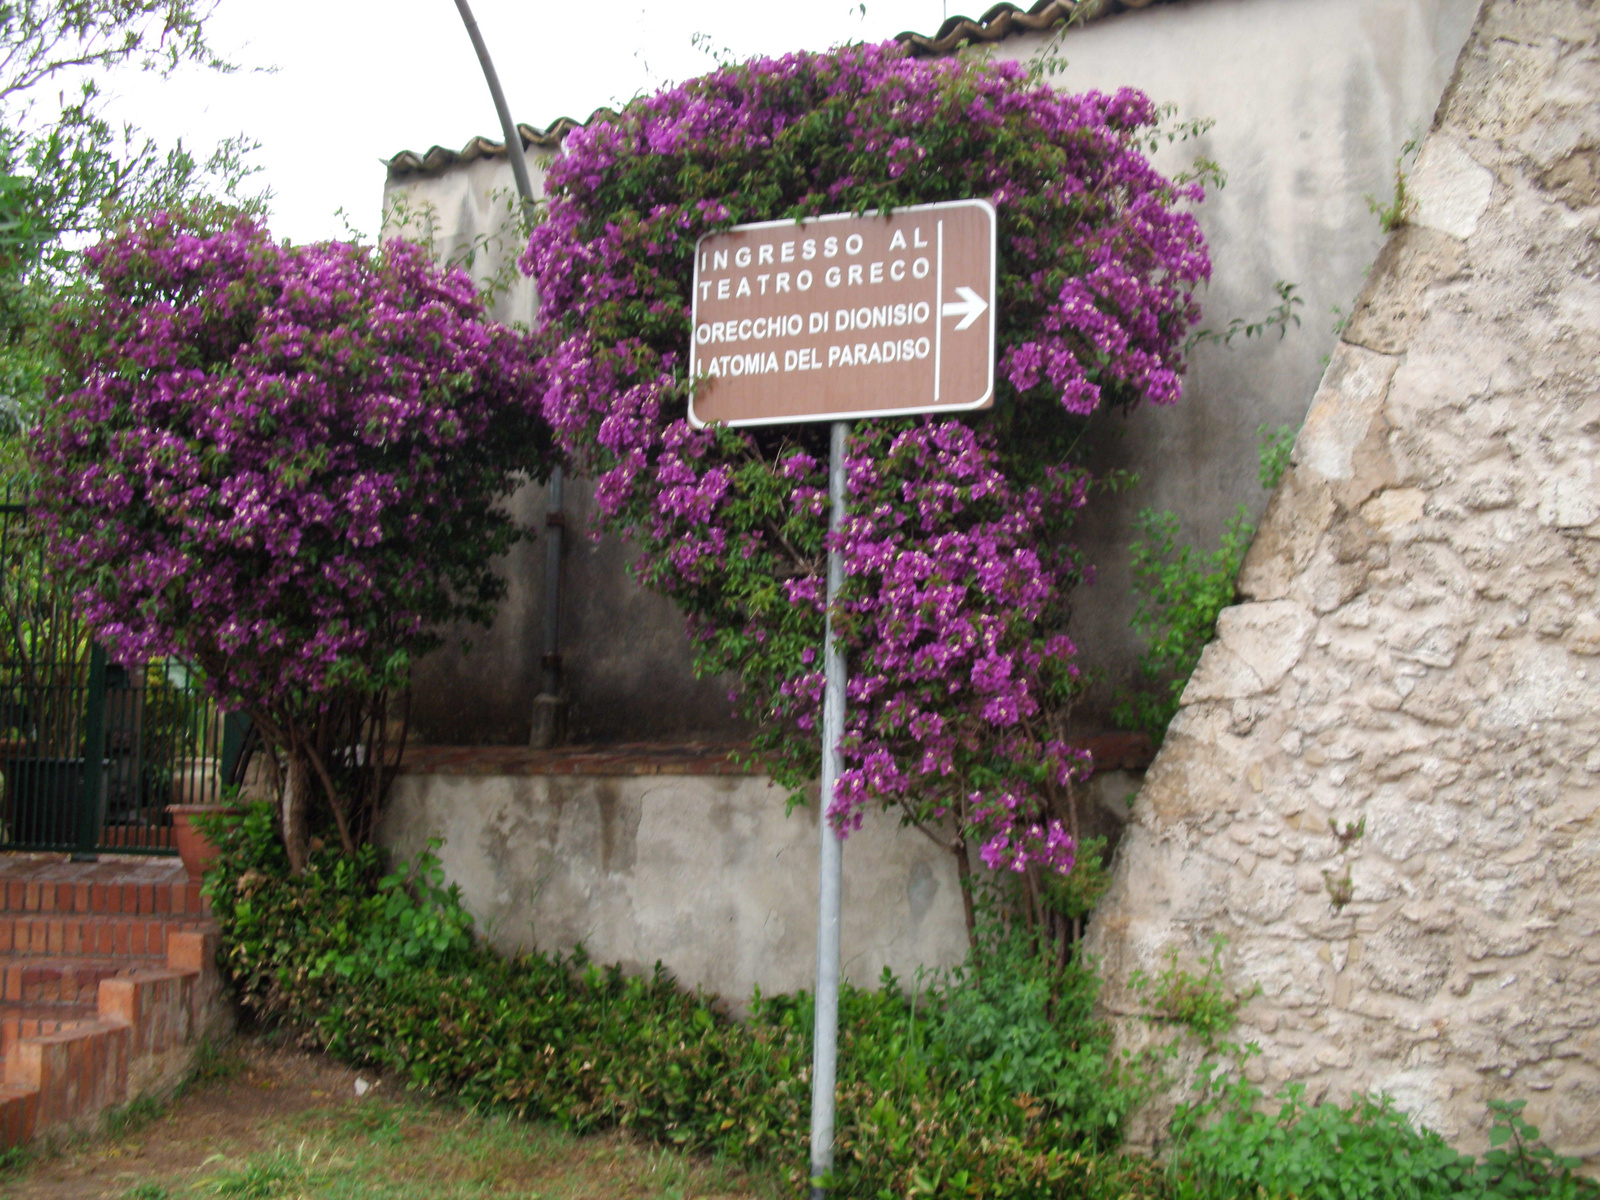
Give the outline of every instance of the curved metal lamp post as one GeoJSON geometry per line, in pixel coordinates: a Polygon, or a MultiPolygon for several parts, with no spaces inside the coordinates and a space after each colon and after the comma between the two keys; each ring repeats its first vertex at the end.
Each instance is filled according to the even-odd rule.
{"type": "MultiPolygon", "coordinates": [[[[564,731],[565,702],[562,697],[562,662],[559,648],[560,570],[564,523],[562,467],[552,469],[547,491],[544,635],[541,663],[543,678],[541,693],[535,698],[530,744],[535,748],[549,748],[560,741],[564,731]]],[[[466,0],[454,0],[481,65],[502,129],[508,158],[525,213],[531,213],[535,199],[521,137],[511,113],[484,40],[466,0]]]]}

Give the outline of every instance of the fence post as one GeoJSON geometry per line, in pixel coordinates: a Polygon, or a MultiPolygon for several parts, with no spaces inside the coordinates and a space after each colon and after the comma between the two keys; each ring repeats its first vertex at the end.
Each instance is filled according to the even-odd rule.
{"type": "Polygon", "coordinates": [[[100,832],[104,786],[104,761],[106,737],[106,700],[107,686],[106,655],[103,647],[96,642],[91,648],[87,689],[83,769],[81,777],[77,846],[72,861],[95,861],[100,832]]]}
{"type": "Polygon", "coordinates": [[[242,713],[226,712],[223,717],[220,772],[218,776],[221,786],[240,781],[234,780],[234,773],[243,749],[245,738],[249,728],[249,718],[242,713]]]}

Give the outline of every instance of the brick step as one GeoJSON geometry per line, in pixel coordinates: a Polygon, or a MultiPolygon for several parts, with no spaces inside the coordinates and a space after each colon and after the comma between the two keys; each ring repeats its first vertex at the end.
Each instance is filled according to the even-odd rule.
{"type": "Polygon", "coordinates": [[[85,1128],[107,1109],[166,1073],[171,1079],[174,1053],[180,1055],[195,1042],[203,1016],[202,966],[215,954],[215,934],[189,933],[174,938],[167,964],[134,967],[98,980],[90,1005],[81,991],[78,1004],[3,1005],[0,1012],[16,1015],[19,1034],[5,1047],[0,1092],[0,1150],[26,1142],[42,1129],[85,1128]]]}
{"type": "Polygon", "coordinates": [[[96,1005],[99,984],[103,980],[131,973],[136,965],[128,960],[38,957],[34,958],[0,960],[0,1000],[13,1003],[34,1004],[79,1004],[96,1005]]]}
{"type": "Polygon", "coordinates": [[[201,928],[204,923],[196,916],[129,916],[66,914],[15,916],[0,914],[0,955],[25,956],[159,956],[165,954],[167,937],[173,932],[201,928]]]}
{"type": "Polygon", "coordinates": [[[199,885],[185,882],[157,883],[112,882],[108,883],[62,882],[10,879],[0,891],[0,914],[48,913],[97,915],[101,914],[146,916],[199,915],[208,910],[201,897],[199,885]]]}
{"type": "Polygon", "coordinates": [[[127,1092],[131,1028],[126,1024],[97,1019],[77,1026],[20,1040],[6,1057],[4,1085],[38,1096],[38,1124],[42,1126],[69,1125],[86,1115],[97,1114],[119,1101],[127,1092]]]}
{"type": "Polygon", "coordinates": [[[37,1122],[39,1095],[38,1089],[15,1087],[0,1083],[0,1151],[23,1145],[32,1139],[37,1122]]]}
{"type": "Polygon", "coordinates": [[[0,1065],[18,1039],[58,1032],[97,1020],[97,1005],[85,1003],[69,1004],[14,1003],[0,1005],[0,1065]]]}
{"type": "Polygon", "coordinates": [[[99,844],[102,849],[111,849],[127,847],[137,850],[158,850],[171,851],[176,849],[176,836],[171,826],[105,826],[101,830],[99,844]]]}

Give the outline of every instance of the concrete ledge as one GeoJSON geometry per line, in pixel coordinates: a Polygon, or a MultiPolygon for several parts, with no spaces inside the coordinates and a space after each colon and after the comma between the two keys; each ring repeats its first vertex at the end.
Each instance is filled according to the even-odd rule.
{"type": "Polygon", "coordinates": [[[746,775],[753,773],[738,761],[749,746],[740,742],[705,742],[637,743],[568,746],[538,751],[524,746],[474,746],[420,745],[406,747],[400,769],[407,774],[475,775],[482,776],[527,776],[746,775]]]}

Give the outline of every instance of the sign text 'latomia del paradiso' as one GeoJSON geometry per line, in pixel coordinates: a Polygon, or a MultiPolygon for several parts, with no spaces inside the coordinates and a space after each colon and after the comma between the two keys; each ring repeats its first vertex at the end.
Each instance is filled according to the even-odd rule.
{"type": "Polygon", "coordinates": [[[892,214],[840,215],[739,226],[702,237],[695,254],[691,373],[696,383],[688,414],[693,424],[751,425],[979,409],[992,404],[994,359],[995,211],[985,200],[967,200],[897,209],[892,214]]]}

